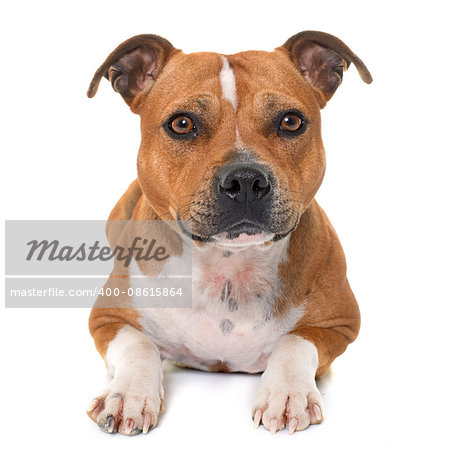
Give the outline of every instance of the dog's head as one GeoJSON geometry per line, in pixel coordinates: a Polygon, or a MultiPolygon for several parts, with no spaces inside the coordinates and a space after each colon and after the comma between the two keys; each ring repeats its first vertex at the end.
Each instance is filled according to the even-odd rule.
{"type": "Polygon", "coordinates": [[[192,238],[197,241],[212,241],[224,245],[248,245],[278,240],[286,236],[296,227],[302,213],[312,201],[321,183],[325,168],[325,158],[320,129],[320,112],[342,81],[343,73],[353,61],[363,81],[371,83],[371,75],[361,60],[341,41],[335,37],[321,32],[306,31],[292,37],[274,52],[250,51],[227,56],[214,53],[185,54],[160,37],[152,35],[140,35],[127,40],[114,50],[97,71],[90,85],[88,96],[93,98],[104,75],[136,114],[140,114],[142,139],[138,157],[138,177],[144,194],[158,215],[166,219],[191,220],[192,238]]]}

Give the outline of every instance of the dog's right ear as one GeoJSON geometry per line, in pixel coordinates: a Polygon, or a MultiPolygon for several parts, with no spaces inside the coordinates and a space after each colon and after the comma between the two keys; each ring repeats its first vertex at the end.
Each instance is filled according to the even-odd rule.
{"type": "Polygon", "coordinates": [[[131,107],[134,99],[140,94],[146,93],[154,83],[170,56],[179,51],[173,47],[171,43],[159,36],[148,34],[135,36],[129,39],[118,46],[107,58],[96,72],[90,84],[87,94],[89,98],[95,97],[100,81],[103,76],[111,82],[113,89],[121,94],[127,104],[131,107]]]}

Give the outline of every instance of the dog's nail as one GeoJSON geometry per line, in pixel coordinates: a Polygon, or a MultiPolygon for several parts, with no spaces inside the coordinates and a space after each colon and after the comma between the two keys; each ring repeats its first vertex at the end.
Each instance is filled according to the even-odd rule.
{"type": "Polygon", "coordinates": [[[90,413],[97,407],[99,403],[99,399],[95,398],[97,399],[92,400],[87,409],[87,412],[90,413]]]}
{"type": "Polygon", "coordinates": [[[151,416],[149,413],[145,413],[143,423],[143,434],[147,434],[150,429],[151,421],[151,416]]]}
{"type": "Polygon", "coordinates": [[[296,429],[299,422],[297,418],[294,417],[293,419],[292,417],[289,423],[289,433],[292,434],[294,433],[296,429]]]}
{"type": "Polygon", "coordinates": [[[254,427],[255,429],[259,427],[261,421],[262,415],[262,411],[261,409],[257,409],[255,412],[254,419],[254,427]]]}
{"type": "Polygon", "coordinates": [[[275,418],[273,418],[272,420],[271,418],[269,430],[271,434],[275,434],[277,430],[278,426],[278,420],[275,418]]]}
{"type": "Polygon", "coordinates": [[[114,429],[115,421],[114,417],[111,414],[109,417],[108,415],[106,422],[105,427],[108,433],[112,433],[114,429]]]}
{"type": "Polygon", "coordinates": [[[317,421],[321,421],[322,419],[322,415],[321,410],[319,406],[320,405],[314,404],[313,408],[314,418],[317,421]]]}
{"type": "Polygon", "coordinates": [[[125,425],[125,433],[127,434],[131,434],[133,432],[134,426],[134,421],[130,418],[126,420],[125,425]]]}

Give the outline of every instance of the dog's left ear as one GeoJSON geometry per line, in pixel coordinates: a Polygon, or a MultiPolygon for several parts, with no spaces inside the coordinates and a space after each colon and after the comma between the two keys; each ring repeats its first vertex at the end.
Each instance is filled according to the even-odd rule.
{"type": "Polygon", "coordinates": [[[304,31],[293,36],[279,49],[286,49],[291,59],[308,82],[312,88],[318,100],[320,107],[323,108],[341,83],[343,76],[343,71],[346,71],[352,62],[354,63],[362,80],[367,83],[372,83],[372,77],[369,71],[359,57],[355,54],[340,40],[334,36],[326,33],[315,31],[304,31]]]}

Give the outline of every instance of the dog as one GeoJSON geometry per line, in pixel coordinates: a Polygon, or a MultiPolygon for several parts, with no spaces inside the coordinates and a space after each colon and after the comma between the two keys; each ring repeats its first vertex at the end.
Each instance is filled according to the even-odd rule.
{"type": "MultiPolygon", "coordinates": [[[[173,220],[192,244],[192,308],[140,308],[128,297],[118,309],[99,302],[92,310],[88,324],[96,346],[113,377],[110,386],[90,403],[87,413],[105,432],[133,435],[153,429],[164,404],[162,359],[205,371],[263,373],[255,397],[252,414],[255,427],[262,425],[272,433],[287,428],[290,433],[321,422],[324,416],[323,402],[315,380],[328,371],[333,360],[359,335],[360,311],[347,279],[345,257],[335,231],[315,198],[325,172],[325,156],[322,142],[320,113],[341,83],[344,71],[353,63],[364,83],[372,83],[371,74],[358,56],[338,38],[319,31],[306,31],[296,34],[272,52],[248,51],[230,55],[211,53],[185,54],[157,35],[137,35],[119,45],[96,71],[87,93],[90,98],[96,94],[101,78],[106,78],[134,112],[140,116],[142,138],[137,161],[138,176],[113,209],[109,221],[173,220]],[[185,230],[182,223],[190,218],[191,230],[185,230]]],[[[121,232],[109,230],[109,242],[118,242],[121,232]]],[[[120,278],[122,283],[130,283],[123,277],[110,278],[105,286],[111,286],[120,278]]],[[[181,258],[183,247],[171,249],[181,258]]]]}

